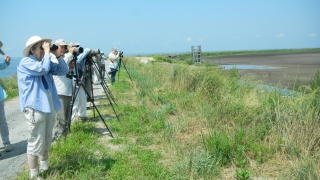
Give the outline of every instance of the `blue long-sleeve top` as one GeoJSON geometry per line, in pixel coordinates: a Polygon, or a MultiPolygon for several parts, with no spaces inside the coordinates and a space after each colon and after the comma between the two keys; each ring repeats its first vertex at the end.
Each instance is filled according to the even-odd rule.
{"type": "Polygon", "coordinates": [[[80,64],[80,67],[83,73],[83,78],[86,78],[87,77],[86,73],[86,69],[85,64],[87,55],[89,54],[91,50],[89,48],[85,48],[83,52],[84,53],[79,54],[77,57],[77,64],[80,64]]]}
{"type": "Polygon", "coordinates": [[[20,105],[20,110],[23,111],[26,106],[45,113],[51,113],[50,105],[48,99],[46,92],[45,87],[42,81],[42,77],[43,75],[48,85],[48,88],[52,95],[54,106],[56,111],[61,109],[61,106],[58,95],[52,75],[64,75],[68,73],[69,69],[62,57],[58,59],[58,63],[51,62],[51,55],[44,55],[43,61],[38,61],[34,56],[30,55],[29,57],[24,57],[20,62],[17,68],[17,73],[19,93],[20,105]]]}
{"type": "MultiPolygon", "coordinates": [[[[3,101],[7,96],[6,92],[5,91],[2,87],[0,83],[0,101],[3,101]]],[[[2,70],[8,67],[9,66],[9,62],[7,65],[6,61],[4,61],[0,63],[0,70],[2,70]]]]}

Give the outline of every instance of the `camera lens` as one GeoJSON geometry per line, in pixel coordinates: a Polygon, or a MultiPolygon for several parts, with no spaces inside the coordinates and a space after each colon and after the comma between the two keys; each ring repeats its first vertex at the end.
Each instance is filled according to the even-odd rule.
{"type": "Polygon", "coordinates": [[[75,47],[74,52],[74,53],[78,55],[82,53],[83,53],[83,48],[81,47],[75,47]]]}

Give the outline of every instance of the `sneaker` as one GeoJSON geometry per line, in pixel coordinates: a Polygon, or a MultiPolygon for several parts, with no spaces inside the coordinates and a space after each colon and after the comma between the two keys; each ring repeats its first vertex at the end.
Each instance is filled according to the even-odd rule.
{"type": "Polygon", "coordinates": [[[12,151],[12,147],[11,144],[8,144],[4,145],[4,148],[6,152],[8,152],[12,151]]]}

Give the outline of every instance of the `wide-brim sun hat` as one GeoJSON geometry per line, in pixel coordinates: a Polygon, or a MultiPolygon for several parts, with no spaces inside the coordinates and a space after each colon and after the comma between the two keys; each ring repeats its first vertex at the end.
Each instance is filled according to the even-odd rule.
{"type": "Polygon", "coordinates": [[[30,37],[26,43],[26,46],[24,50],[23,51],[23,55],[24,57],[28,57],[29,55],[30,50],[32,46],[39,42],[44,41],[51,43],[53,41],[50,39],[46,38],[42,38],[39,36],[34,36],[30,37]]]}

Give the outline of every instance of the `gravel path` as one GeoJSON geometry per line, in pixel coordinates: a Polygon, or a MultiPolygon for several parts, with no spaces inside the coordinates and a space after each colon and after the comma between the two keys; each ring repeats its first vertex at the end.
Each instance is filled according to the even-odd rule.
{"type": "Polygon", "coordinates": [[[26,161],[26,150],[28,133],[27,122],[22,112],[20,112],[19,101],[19,97],[5,102],[5,110],[6,118],[8,123],[10,136],[10,140],[14,151],[9,152],[5,152],[2,145],[1,148],[1,154],[4,156],[0,160],[0,179],[2,180],[14,177],[16,173],[23,170],[23,165],[26,161]]]}

